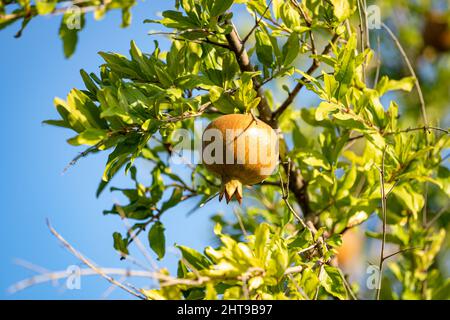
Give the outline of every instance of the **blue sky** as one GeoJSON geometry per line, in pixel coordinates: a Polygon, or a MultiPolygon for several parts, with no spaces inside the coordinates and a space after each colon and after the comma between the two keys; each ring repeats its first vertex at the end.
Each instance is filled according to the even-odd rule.
{"type": "MultiPolygon", "coordinates": [[[[126,29],[119,28],[121,21],[120,13],[112,11],[102,21],[95,21],[89,13],[85,29],[80,33],[77,49],[73,57],[67,60],[63,57],[62,44],[58,36],[60,17],[39,17],[32,20],[20,39],[13,38],[19,27],[18,23],[0,32],[0,103],[3,114],[0,132],[2,139],[2,154],[0,158],[2,207],[1,211],[0,238],[2,253],[0,260],[0,299],[98,299],[110,285],[99,277],[82,278],[81,290],[63,290],[50,284],[38,285],[13,295],[6,291],[8,286],[35,273],[14,264],[14,259],[20,258],[51,270],[62,270],[80,262],[66,251],[50,233],[45,223],[47,217],[51,223],[71,244],[99,265],[105,267],[136,267],[120,260],[112,245],[112,232],[125,230],[123,223],[116,217],[102,215],[102,211],[118,200],[118,195],[105,191],[98,200],[94,195],[106,162],[107,153],[101,153],[82,159],[64,174],[63,169],[81,150],[68,145],[65,140],[75,135],[71,131],[41,124],[43,120],[58,118],[52,102],[55,95],[64,99],[72,87],[84,88],[78,70],[83,69],[89,72],[97,72],[102,61],[97,51],[112,51],[128,55],[130,41],[134,40],[143,52],[153,52],[153,38],[147,35],[148,31],[158,29],[157,25],[142,24],[145,18],[157,18],[156,13],[172,7],[173,1],[166,0],[139,2],[133,9],[133,23],[126,29]]],[[[166,213],[162,219],[166,227],[167,255],[158,265],[175,271],[178,258],[176,250],[170,249],[175,242],[200,250],[214,241],[210,216],[220,211],[230,214],[231,208],[214,200],[191,216],[185,216],[199,200],[189,200],[166,213]]],[[[300,100],[303,107],[315,102],[316,97],[310,92],[304,91],[300,100]]],[[[112,186],[126,186],[130,181],[122,174],[115,177],[112,186]]],[[[133,298],[127,294],[116,289],[109,298],[133,298]]],[[[253,22],[240,15],[233,19],[240,24],[253,22]]],[[[151,282],[134,279],[129,281],[147,287],[151,282]]],[[[150,173],[150,168],[144,166],[140,174],[150,173]]],[[[134,248],[131,255],[144,259],[134,248]]],[[[281,90],[271,87],[276,97],[281,90]]],[[[168,42],[162,43],[163,50],[168,42]]]]}
{"type": "MultiPolygon", "coordinates": [[[[0,32],[0,101],[3,121],[0,127],[2,142],[2,155],[0,159],[2,208],[0,230],[0,238],[2,253],[0,260],[0,299],[98,299],[110,285],[98,277],[82,278],[81,290],[63,290],[50,284],[39,285],[13,295],[6,292],[8,286],[35,273],[14,264],[14,258],[20,258],[52,270],[65,270],[67,266],[80,263],[66,251],[50,233],[44,219],[49,218],[52,224],[70,243],[101,266],[110,267],[127,267],[131,264],[121,262],[112,247],[112,232],[124,230],[124,225],[115,217],[102,215],[102,210],[111,207],[117,196],[106,191],[99,199],[95,199],[95,191],[105,164],[107,154],[97,154],[81,160],[63,175],[63,169],[80,150],[68,145],[65,140],[74,134],[70,131],[41,124],[42,120],[58,118],[52,102],[55,95],[64,98],[72,87],[83,87],[79,72],[81,68],[95,73],[102,62],[97,51],[112,51],[127,54],[132,38],[143,51],[152,52],[154,40],[146,33],[158,26],[141,23],[146,18],[156,18],[156,13],[172,5],[172,1],[152,1],[138,4],[133,10],[133,23],[129,28],[120,29],[120,12],[109,12],[102,21],[94,21],[91,15],[88,16],[85,29],[81,32],[76,52],[70,60],[63,58],[62,45],[57,35],[61,17],[41,17],[33,19],[19,40],[13,37],[20,25],[14,25],[0,32]]],[[[209,217],[221,207],[212,202],[188,218],[185,213],[196,204],[194,200],[177,207],[166,214],[163,219],[166,226],[166,242],[170,246],[177,242],[200,250],[213,241],[209,217]]],[[[177,258],[175,251],[170,249],[159,266],[168,266],[173,271],[177,258]]],[[[109,298],[130,298],[127,294],[116,290],[109,298]]],[[[117,177],[114,185],[125,185],[129,181],[124,177],[117,177]]],[[[149,282],[135,281],[148,286],[149,282]]]]}

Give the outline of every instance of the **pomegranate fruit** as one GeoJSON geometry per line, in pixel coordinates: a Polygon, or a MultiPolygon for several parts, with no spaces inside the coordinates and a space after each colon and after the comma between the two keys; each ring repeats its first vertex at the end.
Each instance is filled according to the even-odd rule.
{"type": "Polygon", "coordinates": [[[426,15],[426,21],[425,26],[423,32],[423,37],[425,45],[433,48],[439,52],[446,52],[450,51],[450,28],[446,17],[442,14],[431,12],[426,15]]]}
{"type": "Polygon", "coordinates": [[[343,234],[342,241],[343,241],[342,245],[338,250],[337,259],[339,266],[344,268],[345,270],[349,270],[353,267],[361,253],[363,246],[364,240],[360,232],[354,229],[350,229],[343,234]]]}
{"type": "Polygon", "coordinates": [[[219,201],[225,196],[227,203],[234,197],[242,204],[242,185],[251,185],[259,183],[272,174],[278,163],[278,137],[276,132],[267,124],[249,114],[230,114],[221,116],[210,123],[204,131],[202,137],[202,159],[207,169],[218,176],[222,179],[222,186],[219,195],[219,201]]]}

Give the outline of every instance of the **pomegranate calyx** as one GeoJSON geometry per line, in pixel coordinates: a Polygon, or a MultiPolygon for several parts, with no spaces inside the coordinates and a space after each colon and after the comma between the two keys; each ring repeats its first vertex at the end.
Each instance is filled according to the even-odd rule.
{"type": "Polygon", "coordinates": [[[221,201],[222,200],[224,195],[227,203],[228,204],[234,196],[239,203],[240,204],[242,204],[243,193],[242,188],[242,184],[239,180],[231,178],[226,177],[222,177],[222,185],[221,190],[219,194],[219,201],[221,201]]]}

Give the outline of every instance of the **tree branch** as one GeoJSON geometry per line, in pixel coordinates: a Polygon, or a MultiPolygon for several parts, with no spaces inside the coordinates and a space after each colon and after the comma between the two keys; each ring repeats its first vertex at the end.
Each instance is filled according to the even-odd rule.
{"type": "MultiPolygon", "coordinates": [[[[234,52],[236,56],[239,65],[242,72],[253,72],[254,68],[251,64],[246,49],[245,49],[234,25],[232,22],[228,22],[232,25],[232,31],[225,36],[230,46],[230,50],[234,52]]],[[[258,79],[254,77],[253,80],[253,85],[257,93],[261,100],[258,106],[258,110],[260,115],[261,120],[269,124],[273,127],[272,122],[272,113],[268,102],[261,87],[258,79]]]]}
{"type": "MultiPolygon", "coordinates": [[[[7,290],[10,293],[16,293],[20,291],[24,290],[32,286],[44,283],[49,282],[55,281],[67,278],[74,274],[65,270],[61,271],[47,272],[20,281],[10,286],[7,290]]],[[[98,268],[103,274],[108,275],[116,275],[128,277],[142,277],[151,279],[154,278],[154,273],[149,271],[141,270],[124,269],[116,268],[98,268]]],[[[78,276],[89,276],[98,275],[98,272],[90,268],[84,268],[79,271],[78,276]]],[[[112,284],[115,286],[117,284],[112,284]]]]}
{"type": "Polygon", "coordinates": [[[382,23],[382,26],[387,32],[395,43],[401,54],[411,74],[414,78],[415,85],[419,96],[421,114],[422,114],[423,121],[425,126],[428,127],[428,120],[427,116],[425,103],[423,95],[419,81],[417,76],[405,51],[399,41],[395,35],[392,31],[386,24],[382,23]]]}
{"type": "Polygon", "coordinates": [[[383,266],[385,259],[384,253],[386,240],[387,216],[387,199],[385,191],[385,164],[386,146],[383,151],[381,168],[379,169],[380,177],[380,190],[381,194],[382,214],[382,238],[380,254],[379,269],[378,282],[376,292],[376,300],[380,300],[383,266]]]}
{"type": "Polygon", "coordinates": [[[119,282],[104,272],[104,270],[98,267],[92,262],[88,259],[71,245],[53,228],[47,219],[47,225],[51,232],[63,245],[63,246],[77,258],[94,271],[99,275],[108,281],[112,284],[141,299],[146,299],[146,297],[141,294],[138,289],[132,288],[119,282]]]}
{"type": "MultiPolygon", "coordinates": [[[[289,166],[287,162],[282,164],[286,173],[290,172],[289,179],[289,189],[295,196],[297,201],[302,209],[305,218],[310,212],[306,188],[307,184],[304,179],[299,169],[293,163],[289,166]]],[[[251,65],[248,54],[242,43],[235,27],[232,22],[228,22],[233,26],[231,33],[225,36],[230,46],[230,49],[236,56],[239,65],[242,72],[249,72],[254,71],[254,67],[251,65]]],[[[269,124],[273,129],[278,129],[277,119],[273,117],[273,116],[270,106],[258,79],[254,76],[253,81],[253,85],[258,95],[261,99],[258,108],[261,120],[269,124]]],[[[280,139],[280,143],[284,144],[279,148],[286,150],[288,149],[284,139],[280,139]]],[[[282,161],[284,155],[280,155],[282,161]]]]}

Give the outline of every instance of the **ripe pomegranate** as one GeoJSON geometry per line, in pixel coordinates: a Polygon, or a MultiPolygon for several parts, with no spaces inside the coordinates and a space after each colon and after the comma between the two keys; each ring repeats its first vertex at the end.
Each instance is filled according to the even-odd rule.
{"type": "Polygon", "coordinates": [[[423,37],[425,45],[433,48],[439,52],[446,52],[450,51],[450,29],[447,18],[442,14],[435,12],[431,12],[426,15],[426,21],[423,32],[423,37]]]}
{"type": "Polygon", "coordinates": [[[342,242],[343,240],[342,246],[338,250],[337,257],[338,265],[346,270],[350,270],[354,265],[357,261],[361,253],[363,245],[364,240],[360,232],[354,229],[350,229],[343,234],[342,242]]]}
{"type": "Polygon", "coordinates": [[[256,184],[262,181],[272,174],[278,163],[278,137],[275,131],[267,124],[249,114],[228,114],[220,117],[211,122],[203,132],[202,141],[203,148],[202,153],[203,162],[208,170],[222,178],[222,188],[219,194],[219,201],[225,196],[227,203],[234,197],[242,204],[242,185],[251,185],[256,184]]]}

